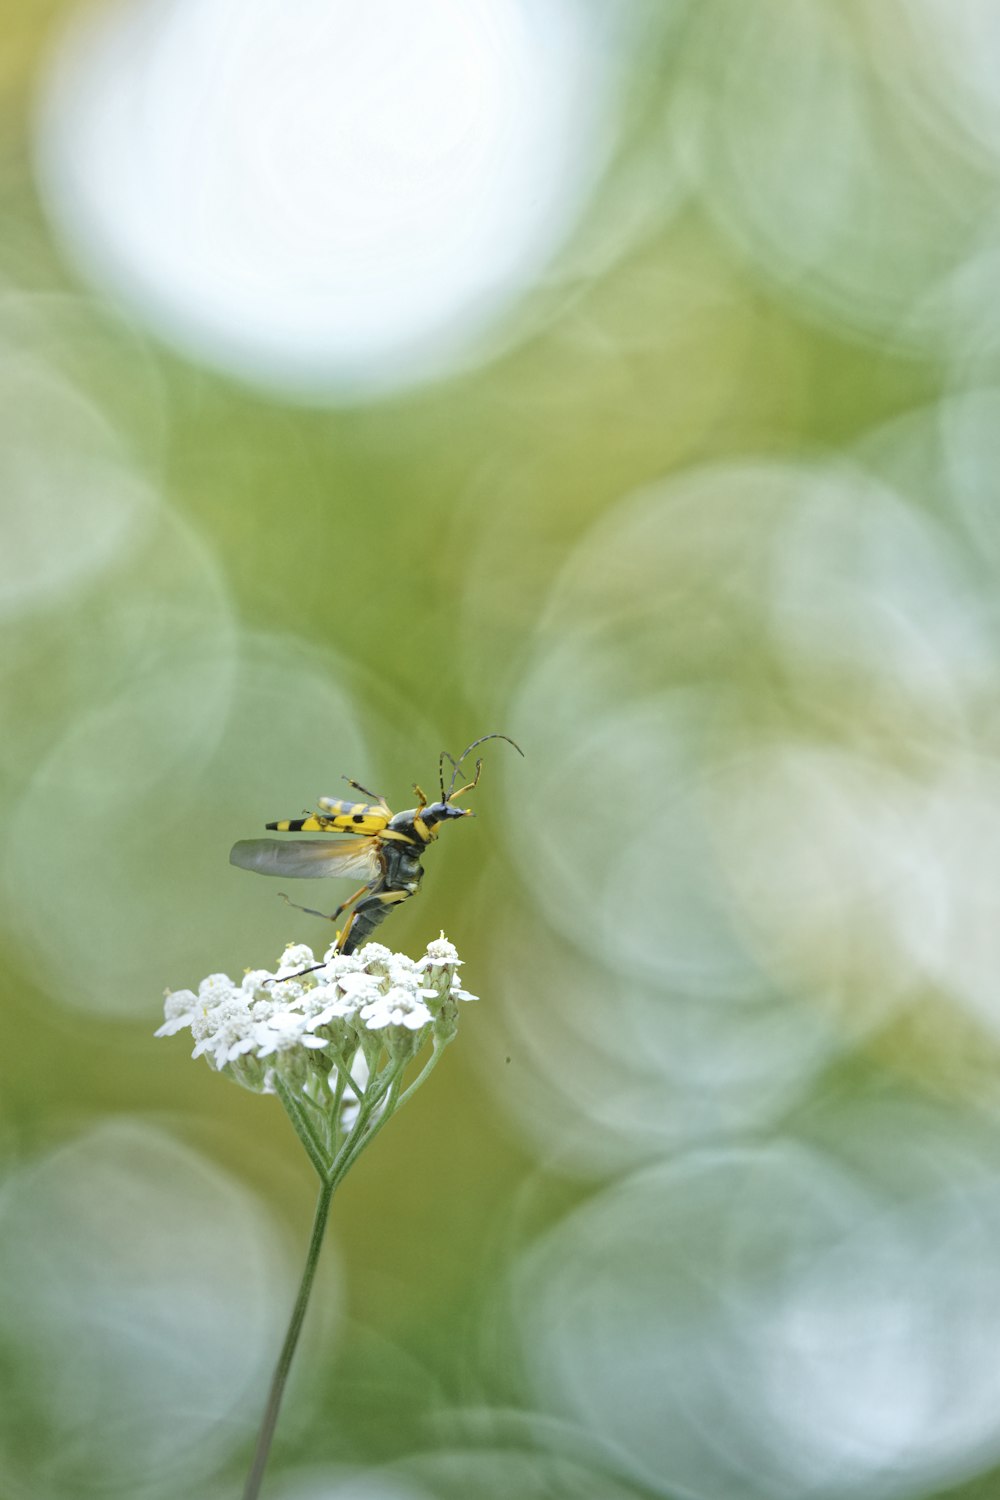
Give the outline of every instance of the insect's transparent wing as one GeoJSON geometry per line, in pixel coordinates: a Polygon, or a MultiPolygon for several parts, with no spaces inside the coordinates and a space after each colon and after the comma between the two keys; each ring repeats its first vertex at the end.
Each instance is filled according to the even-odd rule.
{"type": "Polygon", "coordinates": [[[265,875],[303,878],[323,878],[337,876],[358,876],[371,881],[379,875],[381,868],[377,839],[372,838],[339,838],[335,840],[292,840],[256,839],[237,842],[230,851],[230,863],[265,875]]]}

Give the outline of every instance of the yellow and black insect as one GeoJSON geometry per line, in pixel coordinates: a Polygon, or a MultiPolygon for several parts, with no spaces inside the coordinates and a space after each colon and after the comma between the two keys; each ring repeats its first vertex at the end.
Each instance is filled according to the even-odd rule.
{"type": "Polygon", "coordinates": [[[316,878],[353,875],[365,877],[362,886],[329,915],[304,907],[295,908],[330,921],[349,913],[338,938],[339,951],[349,954],[365,941],[395,906],[417,893],[424,873],[420,858],[447,820],[472,815],[471,810],[454,806],[456,799],[477,786],[483,763],[477,757],[473,779],[456,789],[463,762],[476,747],[493,737],[504,740],[523,752],[507,735],[490,734],[472,742],[458,759],[443,751],[439,762],[440,800],[430,804],[418,784],[414,786],[419,806],[393,815],[384,798],[346,776],[347,783],[374,801],[353,803],[326,797],[318,798],[319,811],[298,819],[268,823],[266,828],[282,832],[335,832],[337,839],[301,840],[254,839],[237,842],[230,852],[230,863],[265,875],[316,878]],[[444,766],[446,758],[453,766],[449,787],[445,789],[444,766]]]}

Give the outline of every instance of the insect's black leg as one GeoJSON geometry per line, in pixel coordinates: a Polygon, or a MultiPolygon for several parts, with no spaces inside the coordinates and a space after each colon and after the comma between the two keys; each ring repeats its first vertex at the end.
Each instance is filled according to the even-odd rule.
{"type": "Polygon", "coordinates": [[[369,798],[373,799],[373,803],[383,807],[388,806],[383,795],[375,793],[364,787],[354,779],[345,775],[341,778],[346,781],[349,785],[369,798]]]}
{"type": "Polygon", "coordinates": [[[284,976],[279,980],[276,976],[272,976],[268,979],[263,984],[282,983],[288,980],[293,980],[316,971],[325,967],[325,961],[302,969],[290,975],[284,976]]]}
{"type": "Polygon", "coordinates": [[[291,901],[289,897],[283,892],[277,893],[284,899],[288,905],[307,914],[315,915],[323,920],[334,921],[356,900],[370,887],[364,885],[349,898],[340,904],[332,914],[326,914],[314,909],[307,908],[291,901]]]}
{"type": "MultiPolygon", "coordinates": [[[[326,921],[334,921],[354,902],[370,888],[365,884],[331,914],[326,914],[290,901],[285,893],[278,893],[289,906],[326,921]]],[[[351,928],[355,913],[352,911],[342,933],[338,934],[338,951],[343,952],[351,952],[352,948],[344,949],[344,943],[351,928]]],[[[325,967],[325,962],[320,962],[285,977],[295,979],[325,967]]],[[[269,979],[268,983],[275,982],[269,979]]]]}
{"type": "Polygon", "coordinates": [[[323,920],[333,920],[332,916],[311,908],[307,908],[291,901],[289,897],[283,892],[279,892],[278,895],[291,907],[307,914],[313,915],[323,920]]]}

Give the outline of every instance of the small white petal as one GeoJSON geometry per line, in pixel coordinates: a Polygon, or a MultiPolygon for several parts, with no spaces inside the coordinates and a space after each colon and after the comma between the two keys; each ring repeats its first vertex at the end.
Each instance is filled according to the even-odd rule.
{"type": "Polygon", "coordinates": [[[242,979],[240,988],[247,994],[253,994],[258,990],[263,989],[272,976],[266,969],[248,970],[242,979]]]}
{"type": "Polygon", "coordinates": [[[277,972],[290,972],[315,963],[316,959],[311,948],[305,944],[289,944],[284,951],[279,960],[277,972]]]}
{"type": "Polygon", "coordinates": [[[190,1015],[185,1015],[167,1021],[154,1032],[155,1037],[171,1036],[175,1034],[180,1030],[190,1025],[190,1015]]]}
{"type": "Polygon", "coordinates": [[[223,973],[217,973],[206,977],[199,985],[198,997],[203,1000],[209,1000],[222,999],[232,993],[234,986],[229,976],[223,973]]]}
{"type": "Polygon", "coordinates": [[[340,975],[337,981],[338,988],[345,994],[354,995],[369,992],[375,992],[378,987],[378,981],[370,974],[363,972],[353,972],[340,975]]]}
{"type": "Polygon", "coordinates": [[[251,1049],[253,1045],[253,1039],[244,1037],[238,1039],[231,1043],[228,1047],[221,1049],[226,1062],[231,1062],[251,1049]]]}
{"type": "Polygon", "coordinates": [[[438,965],[449,964],[458,964],[462,962],[458,956],[457,950],[451,942],[442,935],[428,944],[425,957],[421,962],[438,965]]]}
{"type": "Polygon", "coordinates": [[[396,1024],[401,1024],[412,1030],[417,1030],[428,1024],[432,1019],[431,1013],[422,1005],[401,1016],[396,1024]]]}

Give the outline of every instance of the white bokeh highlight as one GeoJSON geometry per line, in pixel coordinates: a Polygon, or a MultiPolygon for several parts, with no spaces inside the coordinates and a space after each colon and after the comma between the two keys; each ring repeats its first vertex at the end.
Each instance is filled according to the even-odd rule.
{"type": "Polygon", "coordinates": [[[293,1283],[283,1250],[260,1203],[237,1181],[160,1130],[132,1118],[104,1123],[5,1176],[0,1204],[0,1346],[5,1368],[18,1368],[18,1398],[0,1411],[0,1452],[6,1493],[70,1500],[86,1492],[114,1497],[164,1497],[205,1491],[218,1466],[248,1442],[293,1283]],[[45,1439],[24,1440],[31,1428],[45,1439]]]}
{"type": "Polygon", "coordinates": [[[833,1109],[819,1127],[826,1143],[787,1139],[711,1151],[640,1172],[588,1201],[526,1252],[512,1279],[512,1305],[520,1347],[537,1404],[606,1443],[631,1478],[656,1494],[711,1500],[797,1500],[809,1493],[832,1500],[921,1497],[993,1464],[1000,1453],[1000,1387],[992,1353],[1000,1324],[1000,1275],[994,1251],[1000,1211],[991,1135],[971,1122],[891,1102],[833,1109]],[[848,1151],[841,1158],[836,1135],[847,1131],[848,1151]]]}
{"type": "MultiPolygon", "coordinates": [[[[690,471],[629,495],[579,540],[555,581],[508,716],[533,754],[530,779],[505,766],[511,857],[529,893],[527,923],[552,926],[566,946],[558,961],[504,981],[508,934],[499,939],[496,985],[505,1002],[503,1050],[517,1052],[520,1068],[496,1092],[517,1126],[566,1169],[594,1174],[773,1121],[837,1058],[932,1001],[933,1056],[967,1075],[975,1050],[1000,1036],[992,989],[1000,950],[988,895],[1000,879],[1000,764],[995,729],[998,628],[991,587],[948,502],[944,455],[934,513],[898,455],[916,456],[941,414],[935,410],[907,434],[868,443],[870,462],[730,463],[690,471]]],[[[991,447],[984,424],[975,464],[985,474],[991,447]]]]}
{"type": "Polygon", "coordinates": [[[73,257],[100,285],[186,354],[265,388],[293,396],[349,396],[428,378],[475,357],[478,344],[536,280],[575,223],[606,158],[619,22],[560,0],[377,0],[360,8],[341,0],[122,0],[72,17],[51,64],[38,109],[37,173],[50,214],[73,257]]]}
{"type": "Polygon", "coordinates": [[[844,333],[900,348],[930,351],[976,341],[990,267],[977,267],[981,248],[987,255],[995,240],[997,107],[989,63],[996,18],[980,0],[956,8],[933,0],[889,0],[877,6],[847,7],[834,0],[764,0],[749,6],[706,0],[697,10],[681,85],[667,105],[672,123],[671,152],[685,162],[691,183],[748,270],[755,270],[789,304],[844,333]]]}
{"type": "Polygon", "coordinates": [[[96,582],[133,549],[154,524],[161,497],[122,433],[83,383],[72,377],[47,339],[44,318],[27,298],[8,292],[0,296],[0,492],[2,496],[2,545],[0,549],[0,626],[61,604],[96,582]]]}

